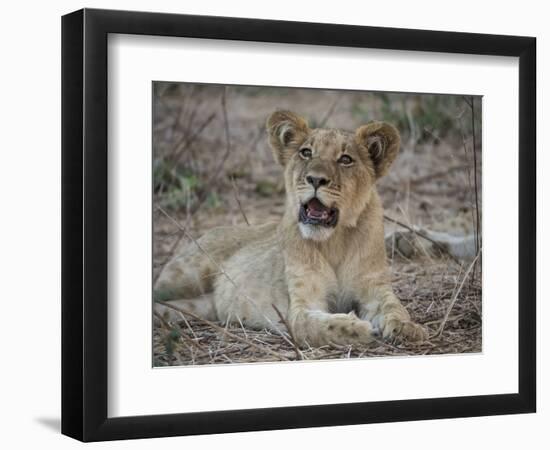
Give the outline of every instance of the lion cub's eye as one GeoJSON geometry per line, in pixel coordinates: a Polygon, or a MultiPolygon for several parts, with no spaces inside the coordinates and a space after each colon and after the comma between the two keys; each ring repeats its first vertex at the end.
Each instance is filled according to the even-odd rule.
{"type": "Polygon", "coordinates": [[[342,155],[338,160],[337,162],[342,165],[347,166],[352,165],[354,161],[349,155],[342,155]]]}
{"type": "Polygon", "coordinates": [[[308,148],[303,148],[299,151],[299,155],[304,159],[310,159],[312,156],[312,150],[308,148]]]}

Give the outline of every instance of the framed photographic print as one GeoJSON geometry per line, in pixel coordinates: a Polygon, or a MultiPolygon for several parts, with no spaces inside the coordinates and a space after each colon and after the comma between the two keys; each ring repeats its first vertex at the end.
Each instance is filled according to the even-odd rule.
{"type": "Polygon", "coordinates": [[[535,329],[536,197],[535,38],[523,37],[86,9],[62,17],[62,174],[63,178],[62,433],[84,441],[138,438],[534,412],[536,392],[535,329]]]}

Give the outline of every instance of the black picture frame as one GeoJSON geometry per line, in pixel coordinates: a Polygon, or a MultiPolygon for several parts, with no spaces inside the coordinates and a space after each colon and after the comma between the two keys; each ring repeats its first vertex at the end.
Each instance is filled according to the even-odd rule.
{"type": "Polygon", "coordinates": [[[83,441],[91,441],[341,425],[535,412],[536,402],[536,38],[528,37],[447,32],[249,19],[84,9],[62,17],[62,433],[83,441]],[[108,387],[107,292],[108,247],[107,242],[107,38],[110,33],[248,41],[488,55],[514,56],[519,58],[519,289],[519,379],[518,392],[507,394],[306,406],[107,418],[108,387]]]}

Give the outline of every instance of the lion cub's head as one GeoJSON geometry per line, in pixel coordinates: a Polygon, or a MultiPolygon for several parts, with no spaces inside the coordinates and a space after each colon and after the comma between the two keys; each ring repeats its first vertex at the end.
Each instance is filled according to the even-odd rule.
{"type": "Polygon", "coordinates": [[[385,174],[397,155],[400,143],[400,138],[397,129],[391,125],[383,122],[371,122],[358,128],[354,133],[331,129],[310,129],[304,119],[288,111],[277,111],[268,118],[267,123],[269,142],[276,160],[284,167],[287,198],[287,206],[296,219],[302,235],[305,239],[322,240],[328,239],[337,227],[355,227],[361,214],[368,202],[371,191],[377,179],[385,174]]]}

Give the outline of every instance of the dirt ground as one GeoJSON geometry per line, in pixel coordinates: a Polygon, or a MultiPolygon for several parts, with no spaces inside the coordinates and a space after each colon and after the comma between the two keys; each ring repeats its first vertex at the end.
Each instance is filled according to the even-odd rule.
{"type": "MultiPolygon", "coordinates": [[[[284,207],[284,192],[281,169],[273,160],[265,135],[264,120],[275,109],[290,109],[306,117],[312,127],[319,126],[352,130],[372,119],[391,121],[400,129],[403,141],[401,151],[391,171],[378,185],[387,216],[407,226],[432,227],[460,215],[471,218],[471,228],[481,241],[481,99],[472,97],[332,91],[300,89],[195,85],[155,83],[153,95],[154,235],[154,279],[178,246],[187,242],[179,227],[183,225],[195,239],[213,226],[247,223],[258,224],[281,217],[284,207]]],[[[155,366],[313,359],[337,359],[372,356],[436,354],[478,352],[482,351],[481,263],[467,274],[469,262],[453,260],[444,254],[438,257],[420,254],[407,258],[393,252],[389,256],[395,291],[414,319],[428,328],[431,339],[421,344],[379,342],[366,346],[331,347],[296,349],[288,336],[261,331],[227,327],[188,316],[174,322],[155,320],[153,342],[155,366]]],[[[386,220],[386,233],[404,228],[390,220],[386,220]]]]}

